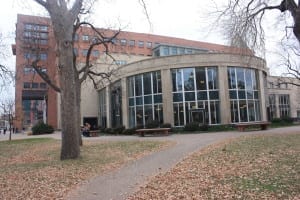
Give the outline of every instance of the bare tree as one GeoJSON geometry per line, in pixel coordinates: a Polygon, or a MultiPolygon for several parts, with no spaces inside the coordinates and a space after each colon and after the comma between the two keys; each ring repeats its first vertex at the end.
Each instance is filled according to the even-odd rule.
{"type": "MultiPolygon", "coordinates": [[[[0,63],[0,90],[2,90],[8,85],[13,82],[14,78],[14,72],[7,67],[4,63],[0,63]]],[[[7,57],[7,55],[6,50],[8,49],[6,44],[4,42],[4,38],[2,33],[0,33],[0,57],[2,61],[7,57]]]]}
{"type": "MultiPolygon", "coordinates": [[[[80,21],[81,16],[88,13],[93,4],[93,1],[89,1],[77,0],[73,1],[61,0],[33,0],[46,9],[49,13],[53,28],[57,49],[58,60],[57,67],[59,78],[59,85],[49,76],[41,71],[39,64],[40,59],[38,57],[31,62],[32,67],[36,70],[37,74],[55,90],[61,94],[61,117],[62,131],[61,160],[78,158],[80,154],[80,150],[79,146],[81,142],[80,125],[80,105],[81,85],[87,78],[91,79],[95,86],[95,88],[98,82],[97,78],[109,78],[112,74],[112,72],[100,72],[96,70],[94,65],[90,62],[91,58],[91,53],[94,47],[98,45],[103,45],[108,53],[108,46],[119,33],[119,31],[111,32],[109,36],[105,35],[101,30],[97,29],[91,24],[84,21],[80,21]],[[85,63],[82,65],[76,65],[76,56],[73,50],[74,46],[75,34],[82,26],[89,26],[94,32],[94,38],[88,50],[85,63]]],[[[36,48],[34,51],[38,51],[36,48]]]]}
{"type": "Polygon", "coordinates": [[[8,121],[9,125],[8,129],[9,133],[9,141],[11,141],[11,136],[13,127],[14,111],[15,103],[13,99],[7,99],[2,102],[1,101],[0,108],[2,109],[3,113],[4,119],[8,121]]]}
{"type": "Polygon", "coordinates": [[[290,15],[293,22],[292,26],[285,27],[292,30],[299,43],[300,43],[300,15],[299,0],[298,4],[293,0],[272,1],[266,0],[228,0],[227,6],[223,9],[219,10],[219,19],[225,30],[228,37],[232,42],[233,44],[241,42],[238,41],[242,41],[246,43],[248,47],[256,47],[264,44],[265,35],[264,34],[264,30],[263,19],[267,12],[271,10],[277,10],[285,15],[287,19],[290,15]]]}
{"type": "Polygon", "coordinates": [[[264,20],[271,10],[277,11],[281,13],[280,18],[278,19],[273,18],[274,21],[278,20],[277,26],[283,25],[286,31],[286,37],[277,43],[284,42],[285,50],[289,49],[289,52],[285,56],[284,62],[280,63],[280,65],[284,64],[287,69],[287,73],[285,75],[299,79],[299,63],[294,63],[291,59],[299,59],[300,39],[300,0],[280,0],[276,1],[264,0],[229,0],[223,9],[217,9],[218,21],[228,39],[232,46],[243,47],[247,47],[262,55],[265,55],[265,35],[266,23],[264,20]],[[294,43],[293,48],[288,44],[294,43]]]}

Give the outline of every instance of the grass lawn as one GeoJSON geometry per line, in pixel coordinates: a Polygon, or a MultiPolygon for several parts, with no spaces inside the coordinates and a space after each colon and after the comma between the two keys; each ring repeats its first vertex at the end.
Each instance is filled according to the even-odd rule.
{"type": "Polygon", "coordinates": [[[265,135],[245,137],[229,142],[212,146],[194,154],[183,161],[170,171],[165,174],[159,175],[152,179],[149,184],[141,188],[139,192],[128,198],[129,200],[154,199],[196,199],[277,199],[300,199],[300,133],[297,134],[265,135]]]}
{"type": "Polygon", "coordinates": [[[166,143],[150,141],[114,142],[86,142],[82,148],[81,153],[81,158],[76,160],[59,161],[60,145],[60,141],[47,138],[35,138],[37,139],[15,140],[10,142],[6,141],[0,142],[0,199],[62,199],[66,193],[78,183],[91,177],[119,167],[123,164],[131,160],[136,159],[152,152],[170,145],[170,143],[166,143]]]}

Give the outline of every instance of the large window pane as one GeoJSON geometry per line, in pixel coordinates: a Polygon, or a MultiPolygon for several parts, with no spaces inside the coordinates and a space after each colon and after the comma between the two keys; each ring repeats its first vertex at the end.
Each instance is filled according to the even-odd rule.
{"type": "Polygon", "coordinates": [[[237,75],[237,79],[238,89],[245,89],[245,83],[244,70],[242,68],[238,68],[236,69],[237,75]]]}
{"type": "Polygon", "coordinates": [[[197,112],[192,110],[198,108],[203,108],[202,115],[202,122],[209,124],[215,124],[220,123],[220,109],[218,108],[219,102],[219,95],[217,79],[217,67],[196,67],[194,68],[186,68],[182,69],[172,70],[173,95],[174,109],[174,120],[175,126],[182,126],[186,124],[191,122],[192,118],[192,113],[197,112]],[[183,91],[179,90],[178,81],[180,79],[180,84],[183,80],[183,91]],[[182,104],[174,103],[176,102],[182,102],[182,104]],[[201,102],[200,105],[196,102],[201,102]],[[177,77],[184,77],[182,79],[177,77]],[[180,105],[182,108],[178,109],[180,105]]]}
{"type": "Polygon", "coordinates": [[[194,90],[194,69],[192,68],[188,68],[183,70],[184,84],[184,90],[186,91],[190,91],[194,90]]]}
{"type": "Polygon", "coordinates": [[[141,96],[142,94],[142,75],[139,75],[135,76],[135,96],[141,96]]]}
{"type": "Polygon", "coordinates": [[[207,71],[208,81],[208,85],[209,89],[216,89],[218,88],[217,83],[217,79],[218,81],[217,77],[216,68],[208,68],[207,71]]]}
{"type": "Polygon", "coordinates": [[[197,90],[206,90],[206,75],[205,68],[196,68],[196,82],[197,90]]]}
{"type": "Polygon", "coordinates": [[[152,92],[151,76],[151,73],[147,73],[143,75],[143,79],[144,91],[144,95],[151,94],[152,92]]]}
{"type": "Polygon", "coordinates": [[[162,107],[161,102],[162,104],[161,83],[161,76],[159,71],[154,71],[156,72],[152,72],[136,75],[132,77],[128,78],[128,89],[129,93],[134,97],[128,97],[129,103],[129,108],[130,112],[129,115],[130,127],[138,126],[141,127],[145,126],[148,123],[153,120],[157,120],[162,123],[163,123],[162,111],[162,107]]]}
{"type": "Polygon", "coordinates": [[[256,82],[257,77],[256,76],[256,70],[247,68],[233,67],[228,67],[228,74],[229,94],[231,101],[231,120],[232,122],[236,122],[255,121],[260,120],[259,99],[256,82]],[[237,80],[238,84],[238,88],[234,87],[234,82],[236,82],[232,80],[237,80]],[[233,101],[231,100],[236,99],[238,101],[233,101]],[[256,102],[257,104],[259,106],[256,106],[256,102]]]}

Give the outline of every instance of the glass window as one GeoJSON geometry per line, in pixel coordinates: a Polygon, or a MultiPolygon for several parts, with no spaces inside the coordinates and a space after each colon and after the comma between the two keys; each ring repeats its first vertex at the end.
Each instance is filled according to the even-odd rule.
{"type": "Polygon", "coordinates": [[[217,77],[216,68],[209,68],[207,69],[208,85],[209,89],[215,89],[219,88],[217,86],[217,82],[218,78],[217,77]]]}
{"type": "Polygon", "coordinates": [[[206,90],[206,75],[205,68],[196,68],[196,82],[197,90],[206,90]]]}
{"type": "Polygon", "coordinates": [[[122,46],[126,46],[127,42],[127,40],[126,39],[122,39],[121,38],[120,43],[122,46]]]}
{"type": "Polygon", "coordinates": [[[170,55],[169,51],[169,47],[163,47],[163,55],[165,56],[170,55]]]}
{"type": "Polygon", "coordinates": [[[42,31],[48,31],[48,26],[44,25],[40,25],[39,30],[42,31]]]}
{"type": "Polygon", "coordinates": [[[151,73],[147,73],[143,75],[144,92],[144,95],[151,94],[152,92],[151,76],[151,73]]]}
{"type": "Polygon", "coordinates": [[[135,40],[130,40],[129,42],[129,46],[135,46],[135,40]]]}
{"type": "Polygon", "coordinates": [[[40,55],[40,59],[43,60],[47,60],[47,53],[41,53],[40,55]]]}
{"type": "Polygon", "coordinates": [[[235,68],[228,68],[228,81],[229,89],[235,89],[236,87],[236,77],[235,68]]]}
{"type": "Polygon", "coordinates": [[[24,74],[34,74],[35,72],[34,68],[30,66],[26,66],[26,68],[25,66],[23,70],[24,74]]]}
{"type": "Polygon", "coordinates": [[[40,83],[40,88],[45,89],[47,88],[47,84],[45,83],[40,83]]]}
{"type": "Polygon", "coordinates": [[[183,70],[184,87],[185,92],[186,91],[189,91],[194,90],[194,69],[192,68],[187,68],[183,70]]]}
{"type": "Polygon", "coordinates": [[[33,29],[33,25],[31,24],[25,24],[25,28],[24,26],[25,30],[32,30],[33,29]]]}
{"type": "Polygon", "coordinates": [[[30,82],[24,82],[23,87],[26,88],[30,88],[31,86],[30,82]]]}
{"type": "Polygon", "coordinates": [[[160,72],[153,72],[152,75],[153,73],[152,79],[153,77],[153,93],[160,93],[162,92],[161,81],[161,76],[160,72]]]}
{"type": "Polygon", "coordinates": [[[48,33],[40,33],[40,38],[47,39],[48,39],[48,33]]]}
{"type": "Polygon", "coordinates": [[[89,41],[89,35],[82,35],[82,40],[85,41],[89,41]]]}
{"type": "Polygon", "coordinates": [[[152,42],[147,42],[146,46],[148,47],[146,48],[152,48],[152,42]]]}
{"type": "Polygon", "coordinates": [[[204,122],[208,124],[216,124],[220,123],[219,95],[217,83],[215,79],[217,79],[217,67],[196,67],[190,68],[176,69],[172,70],[173,98],[174,117],[174,122],[176,126],[183,126],[183,125],[191,122],[196,119],[201,119],[202,124],[204,122]],[[182,107],[179,110],[178,106],[181,105],[177,103],[182,103],[182,107]],[[196,115],[194,109],[198,109],[196,115]],[[194,117],[191,117],[192,113],[194,117]],[[210,83],[207,82],[209,79],[210,83]],[[182,89],[182,85],[184,86],[182,89]]]}
{"type": "Polygon", "coordinates": [[[41,39],[40,42],[40,44],[45,45],[49,44],[48,43],[48,40],[45,39],[41,39]]]}
{"type": "Polygon", "coordinates": [[[256,82],[257,77],[256,76],[256,70],[247,68],[235,67],[228,67],[227,71],[228,77],[229,95],[231,103],[231,122],[241,122],[256,121],[260,120],[259,100],[256,82]]]}
{"type": "Polygon", "coordinates": [[[38,88],[39,84],[34,82],[32,84],[32,88],[36,88],[34,89],[38,88]]]}
{"type": "Polygon", "coordinates": [[[177,55],[177,48],[176,47],[172,47],[171,50],[171,55],[177,55]]]}
{"type": "Polygon", "coordinates": [[[163,123],[162,106],[161,82],[161,76],[159,70],[154,72],[150,72],[133,76],[127,79],[128,84],[129,108],[130,113],[129,114],[129,121],[130,127],[143,126],[150,122],[150,121],[155,120],[159,122],[159,123],[163,123]]]}
{"type": "Polygon", "coordinates": [[[142,75],[139,75],[135,76],[135,96],[141,96],[142,94],[142,75]]]}
{"type": "Polygon", "coordinates": [[[245,80],[244,73],[244,69],[240,68],[238,68],[236,69],[237,75],[237,79],[238,89],[245,89],[245,80]]]}
{"type": "Polygon", "coordinates": [[[182,86],[182,70],[180,69],[176,69],[178,70],[172,70],[172,75],[173,89],[174,93],[176,91],[182,91],[183,87],[182,86]]]}
{"type": "Polygon", "coordinates": [[[279,95],[279,108],[280,118],[289,117],[290,117],[290,99],[288,94],[283,94],[285,95],[279,95]]]}
{"type": "Polygon", "coordinates": [[[186,49],[186,54],[192,54],[193,52],[193,50],[191,49],[186,49]]]}
{"type": "Polygon", "coordinates": [[[185,54],[185,49],[181,47],[179,48],[178,49],[179,54],[178,52],[178,54],[182,55],[185,54]]]}
{"type": "Polygon", "coordinates": [[[144,41],[139,41],[138,44],[139,47],[143,48],[144,46],[144,41]]]}

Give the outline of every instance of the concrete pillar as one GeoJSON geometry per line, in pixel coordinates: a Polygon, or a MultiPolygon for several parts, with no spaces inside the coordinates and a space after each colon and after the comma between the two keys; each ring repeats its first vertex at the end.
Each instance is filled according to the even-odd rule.
{"type": "Polygon", "coordinates": [[[109,128],[111,128],[111,111],[110,113],[111,108],[110,93],[110,85],[105,88],[106,90],[106,102],[107,118],[107,125],[105,125],[109,128]]]}
{"type": "Polygon", "coordinates": [[[173,126],[174,126],[174,122],[173,105],[172,84],[171,73],[170,69],[163,69],[165,70],[161,70],[161,78],[162,88],[163,106],[163,113],[164,123],[169,123],[173,126]]]}
{"type": "Polygon", "coordinates": [[[263,121],[267,121],[266,103],[266,94],[264,82],[264,76],[263,71],[259,70],[258,72],[259,88],[260,107],[261,113],[261,120],[263,121]]]}
{"type": "Polygon", "coordinates": [[[222,124],[227,124],[231,123],[231,117],[230,104],[229,89],[228,82],[227,67],[225,66],[218,66],[218,71],[219,89],[220,108],[221,125],[222,124]]]}
{"type": "Polygon", "coordinates": [[[122,78],[121,81],[121,85],[122,101],[122,118],[123,124],[127,129],[129,126],[129,122],[128,117],[129,113],[128,104],[128,99],[127,84],[127,80],[126,78],[122,78]]]}

